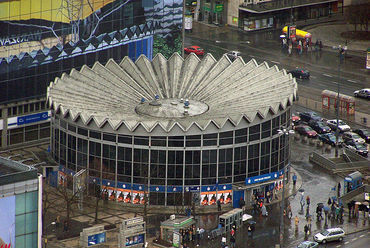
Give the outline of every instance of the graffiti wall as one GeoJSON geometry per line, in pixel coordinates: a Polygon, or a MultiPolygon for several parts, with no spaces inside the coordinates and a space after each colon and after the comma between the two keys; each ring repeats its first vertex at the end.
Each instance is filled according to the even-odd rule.
{"type": "Polygon", "coordinates": [[[73,68],[79,69],[85,64],[91,66],[97,61],[104,64],[111,58],[118,62],[128,55],[134,61],[142,54],[151,59],[158,53],[163,53],[168,59],[173,52],[181,52],[182,0],[67,0],[58,0],[54,1],[42,0],[5,0],[0,2],[0,91],[5,93],[0,95],[0,103],[35,97],[45,96],[47,85],[56,77],[60,77],[63,72],[68,72],[73,68]]]}

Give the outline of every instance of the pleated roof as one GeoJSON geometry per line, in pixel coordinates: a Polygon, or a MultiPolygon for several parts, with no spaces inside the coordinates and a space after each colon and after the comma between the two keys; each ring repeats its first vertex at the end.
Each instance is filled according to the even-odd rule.
{"type": "Polygon", "coordinates": [[[275,114],[291,105],[297,96],[297,84],[294,78],[284,70],[280,70],[276,65],[271,67],[265,62],[259,64],[253,59],[245,63],[240,56],[232,63],[225,54],[218,61],[210,54],[205,55],[202,60],[192,53],[185,59],[175,52],[168,60],[161,54],[157,54],[152,61],[143,55],[134,62],[126,56],[118,65],[112,58],[104,66],[97,61],[92,68],[84,65],[80,71],[73,69],[69,74],[65,73],[50,83],[47,92],[48,103],[55,111],[76,121],[80,118],[86,126],[93,120],[99,128],[109,124],[115,131],[123,124],[132,132],[140,125],[150,132],[159,125],[168,133],[174,126],[178,126],[186,132],[193,125],[204,131],[210,123],[221,129],[228,121],[237,126],[243,118],[251,123],[256,117],[261,119],[266,118],[269,112],[275,114]],[[188,98],[189,108],[183,105],[188,98]]]}

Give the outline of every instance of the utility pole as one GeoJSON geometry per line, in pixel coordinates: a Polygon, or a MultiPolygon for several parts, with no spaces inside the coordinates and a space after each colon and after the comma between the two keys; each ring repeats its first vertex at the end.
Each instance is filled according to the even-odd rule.
{"type": "Polygon", "coordinates": [[[344,52],[343,54],[342,50],[339,50],[339,56],[338,71],[338,75],[337,90],[336,109],[336,129],[335,136],[336,134],[335,152],[335,157],[338,157],[339,155],[339,150],[338,152],[339,147],[338,143],[339,135],[339,114],[340,96],[340,83],[339,85],[340,76],[341,64],[343,60],[344,52]]]}
{"type": "Polygon", "coordinates": [[[182,21],[182,51],[181,53],[183,58],[184,58],[184,54],[185,42],[185,2],[187,1],[183,0],[183,6],[182,21]]]}

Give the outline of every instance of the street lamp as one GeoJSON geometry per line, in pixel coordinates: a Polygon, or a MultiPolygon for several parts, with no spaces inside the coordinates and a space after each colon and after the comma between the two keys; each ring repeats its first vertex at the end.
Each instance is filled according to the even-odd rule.
{"type": "Polygon", "coordinates": [[[47,247],[48,237],[47,233],[48,235],[47,229],[49,226],[57,224],[55,223],[57,222],[52,222],[48,225],[47,225],[45,229],[46,229],[46,234],[45,232],[46,235],[44,236],[46,236],[44,241],[45,243],[45,248],[47,247]]]}
{"type": "MultiPolygon", "coordinates": [[[[289,145],[288,163],[286,167],[286,171],[284,168],[283,173],[283,188],[281,205],[280,216],[280,227],[279,225],[280,231],[280,247],[282,247],[283,236],[284,230],[284,214],[285,194],[285,184],[286,179],[285,176],[287,171],[289,171],[290,161],[290,147],[289,145]]],[[[287,139],[289,143],[289,136],[294,134],[296,132],[293,130],[289,127],[289,128],[278,129],[277,132],[278,134],[283,135],[287,138],[287,139]]]]}

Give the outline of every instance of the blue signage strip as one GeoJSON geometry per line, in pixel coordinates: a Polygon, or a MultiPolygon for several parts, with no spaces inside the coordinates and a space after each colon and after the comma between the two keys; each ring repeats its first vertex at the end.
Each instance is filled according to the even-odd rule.
{"type": "Polygon", "coordinates": [[[104,232],[102,233],[96,234],[88,236],[88,246],[91,246],[103,243],[107,242],[106,241],[106,233],[104,232]]]}
{"type": "Polygon", "coordinates": [[[50,118],[49,113],[47,112],[40,112],[42,113],[37,113],[35,114],[18,117],[17,118],[17,124],[18,126],[26,124],[28,124],[32,123],[46,120],[50,118]]]}
{"type": "Polygon", "coordinates": [[[153,192],[165,192],[165,186],[161,185],[163,186],[159,185],[157,186],[155,185],[151,185],[150,187],[150,191],[153,192]]]}
{"type": "Polygon", "coordinates": [[[245,179],[245,184],[248,185],[265,182],[266,181],[278,179],[283,173],[283,170],[280,170],[282,171],[270,173],[248,178],[245,179]]]}
{"type": "Polygon", "coordinates": [[[201,186],[201,191],[203,192],[216,191],[216,187],[217,189],[216,185],[210,185],[206,186],[201,186]]]}

